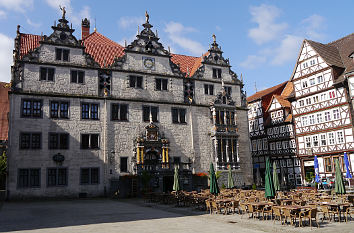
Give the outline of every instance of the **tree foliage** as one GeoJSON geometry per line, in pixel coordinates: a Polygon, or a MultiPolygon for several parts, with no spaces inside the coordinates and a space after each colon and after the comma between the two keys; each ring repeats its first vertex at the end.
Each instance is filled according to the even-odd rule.
{"type": "Polygon", "coordinates": [[[5,152],[5,150],[1,156],[0,154],[0,176],[2,176],[6,175],[7,165],[7,157],[5,152]]]}

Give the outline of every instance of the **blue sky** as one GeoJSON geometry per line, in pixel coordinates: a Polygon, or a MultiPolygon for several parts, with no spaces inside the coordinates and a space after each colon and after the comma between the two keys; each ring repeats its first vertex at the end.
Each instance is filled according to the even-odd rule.
{"type": "Polygon", "coordinates": [[[52,0],[0,0],[0,81],[10,81],[10,66],[12,62],[13,39],[16,35],[16,25],[20,24],[22,33],[42,34],[49,35],[52,31],[51,27],[60,16],[59,5],[66,6],[68,20],[73,23],[76,36],[80,39],[81,27],[81,18],[88,17],[91,21],[91,30],[93,30],[96,21],[97,31],[115,41],[124,44],[124,40],[131,42],[135,36],[138,25],[143,24],[145,9],[150,13],[150,22],[158,32],[160,38],[165,47],[170,46],[174,53],[199,56],[207,50],[212,40],[211,34],[215,33],[217,41],[224,51],[224,56],[230,59],[233,71],[243,76],[248,96],[255,92],[255,86],[259,90],[272,86],[289,79],[294,67],[302,40],[306,38],[325,43],[332,41],[354,32],[352,28],[354,1],[350,0],[334,1],[327,0],[267,1],[252,0],[248,1],[197,1],[187,0],[170,1],[164,0],[136,1],[52,0]]]}

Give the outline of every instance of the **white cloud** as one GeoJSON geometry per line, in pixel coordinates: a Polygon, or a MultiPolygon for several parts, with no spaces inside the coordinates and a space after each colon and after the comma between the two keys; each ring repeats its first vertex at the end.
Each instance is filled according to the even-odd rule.
{"type": "Polygon", "coordinates": [[[319,15],[315,14],[314,14],[305,19],[301,22],[305,30],[306,37],[307,37],[314,40],[320,40],[324,39],[325,35],[322,33],[320,31],[326,28],[325,19],[325,18],[319,15]]]}
{"type": "Polygon", "coordinates": [[[41,23],[36,23],[32,21],[28,18],[26,20],[27,24],[28,24],[33,27],[36,28],[40,27],[41,25],[41,23]]]}
{"type": "Polygon", "coordinates": [[[297,59],[297,55],[299,51],[301,43],[303,39],[302,37],[291,35],[286,35],[286,36],[281,42],[279,47],[275,49],[274,50],[274,55],[271,61],[271,64],[276,65],[281,65],[289,61],[297,59]]]}
{"type": "Polygon", "coordinates": [[[4,19],[7,18],[7,15],[5,11],[0,10],[0,19],[4,19]]]}
{"type": "Polygon", "coordinates": [[[252,16],[252,21],[257,23],[259,25],[255,28],[251,28],[248,33],[249,37],[253,39],[257,44],[263,44],[272,40],[276,38],[289,26],[285,23],[275,23],[275,19],[279,17],[281,13],[280,9],[274,6],[263,4],[259,6],[253,6],[249,9],[252,16]]]}
{"type": "Polygon", "coordinates": [[[145,21],[144,17],[135,17],[123,16],[125,17],[121,17],[118,21],[118,24],[120,28],[125,29],[132,28],[137,29],[138,24],[139,26],[143,24],[145,21]]]}
{"type": "Polygon", "coordinates": [[[245,68],[252,69],[254,69],[259,65],[266,62],[267,59],[266,56],[262,55],[248,55],[248,56],[245,61],[244,61],[239,65],[245,68]]]}
{"type": "Polygon", "coordinates": [[[0,81],[7,82],[9,82],[11,78],[11,73],[12,57],[13,43],[13,39],[1,33],[0,34],[0,52],[1,50],[0,57],[0,81]]]}
{"type": "Polygon", "coordinates": [[[90,19],[91,19],[90,8],[89,6],[84,6],[78,14],[72,14],[71,16],[71,20],[74,25],[81,25],[81,20],[85,18],[90,19]]]}
{"type": "Polygon", "coordinates": [[[202,45],[198,42],[186,37],[186,34],[192,32],[196,32],[196,29],[195,29],[191,27],[186,27],[180,23],[171,21],[173,22],[166,23],[164,30],[167,33],[169,40],[180,47],[189,52],[193,55],[198,56],[200,56],[205,50],[202,45]]]}
{"type": "Polygon", "coordinates": [[[33,0],[0,0],[0,7],[4,8],[8,10],[11,10],[19,12],[24,12],[28,10],[33,8],[33,0]]]}

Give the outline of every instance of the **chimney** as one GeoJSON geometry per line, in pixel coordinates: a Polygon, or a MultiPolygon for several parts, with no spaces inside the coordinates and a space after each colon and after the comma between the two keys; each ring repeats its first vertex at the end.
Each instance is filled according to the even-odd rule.
{"type": "Polygon", "coordinates": [[[90,35],[90,21],[86,18],[82,20],[81,36],[82,41],[83,40],[88,36],[90,35]]]}

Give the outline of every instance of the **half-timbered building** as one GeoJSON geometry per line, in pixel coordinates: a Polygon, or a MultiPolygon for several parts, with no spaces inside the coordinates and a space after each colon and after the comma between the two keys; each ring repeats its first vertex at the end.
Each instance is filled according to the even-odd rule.
{"type": "Polygon", "coordinates": [[[160,43],[157,33],[153,32],[147,13],[146,21],[133,42],[122,46],[96,31],[90,34],[90,22],[86,19],[82,21],[82,40],[77,40],[63,10],[63,17],[52,27],[53,31],[49,36],[44,36],[21,33],[18,27],[13,60],[10,99],[9,166],[8,190],[11,198],[34,196],[96,196],[120,189],[125,185],[132,187],[131,192],[136,191],[137,184],[126,182],[123,177],[149,176],[149,182],[142,187],[156,191],[171,191],[173,182],[173,170],[176,165],[179,169],[182,189],[193,189],[192,174],[207,173],[211,162],[224,174],[219,185],[225,184],[228,166],[233,170],[236,186],[252,185],[252,162],[250,158],[246,101],[242,82],[232,70],[228,59],[224,58],[223,53],[214,36],[209,50],[201,57],[173,54],[160,43]]]}
{"type": "Polygon", "coordinates": [[[345,37],[330,43],[325,44],[305,39],[302,44],[292,76],[290,81],[293,83],[294,91],[290,98],[294,122],[298,156],[301,160],[302,172],[303,177],[314,173],[314,156],[317,155],[319,163],[319,172],[322,177],[330,177],[334,176],[334,159],[339,158],[343,162],[343,155],[346,151],[351,161],[350,166],[354,166],[354,146],[352,112],[352,106],[348,92],[345,76],[346,72],[353,71],[353,64],[349,57],[354,50],[354,34],[345,37]]]}

